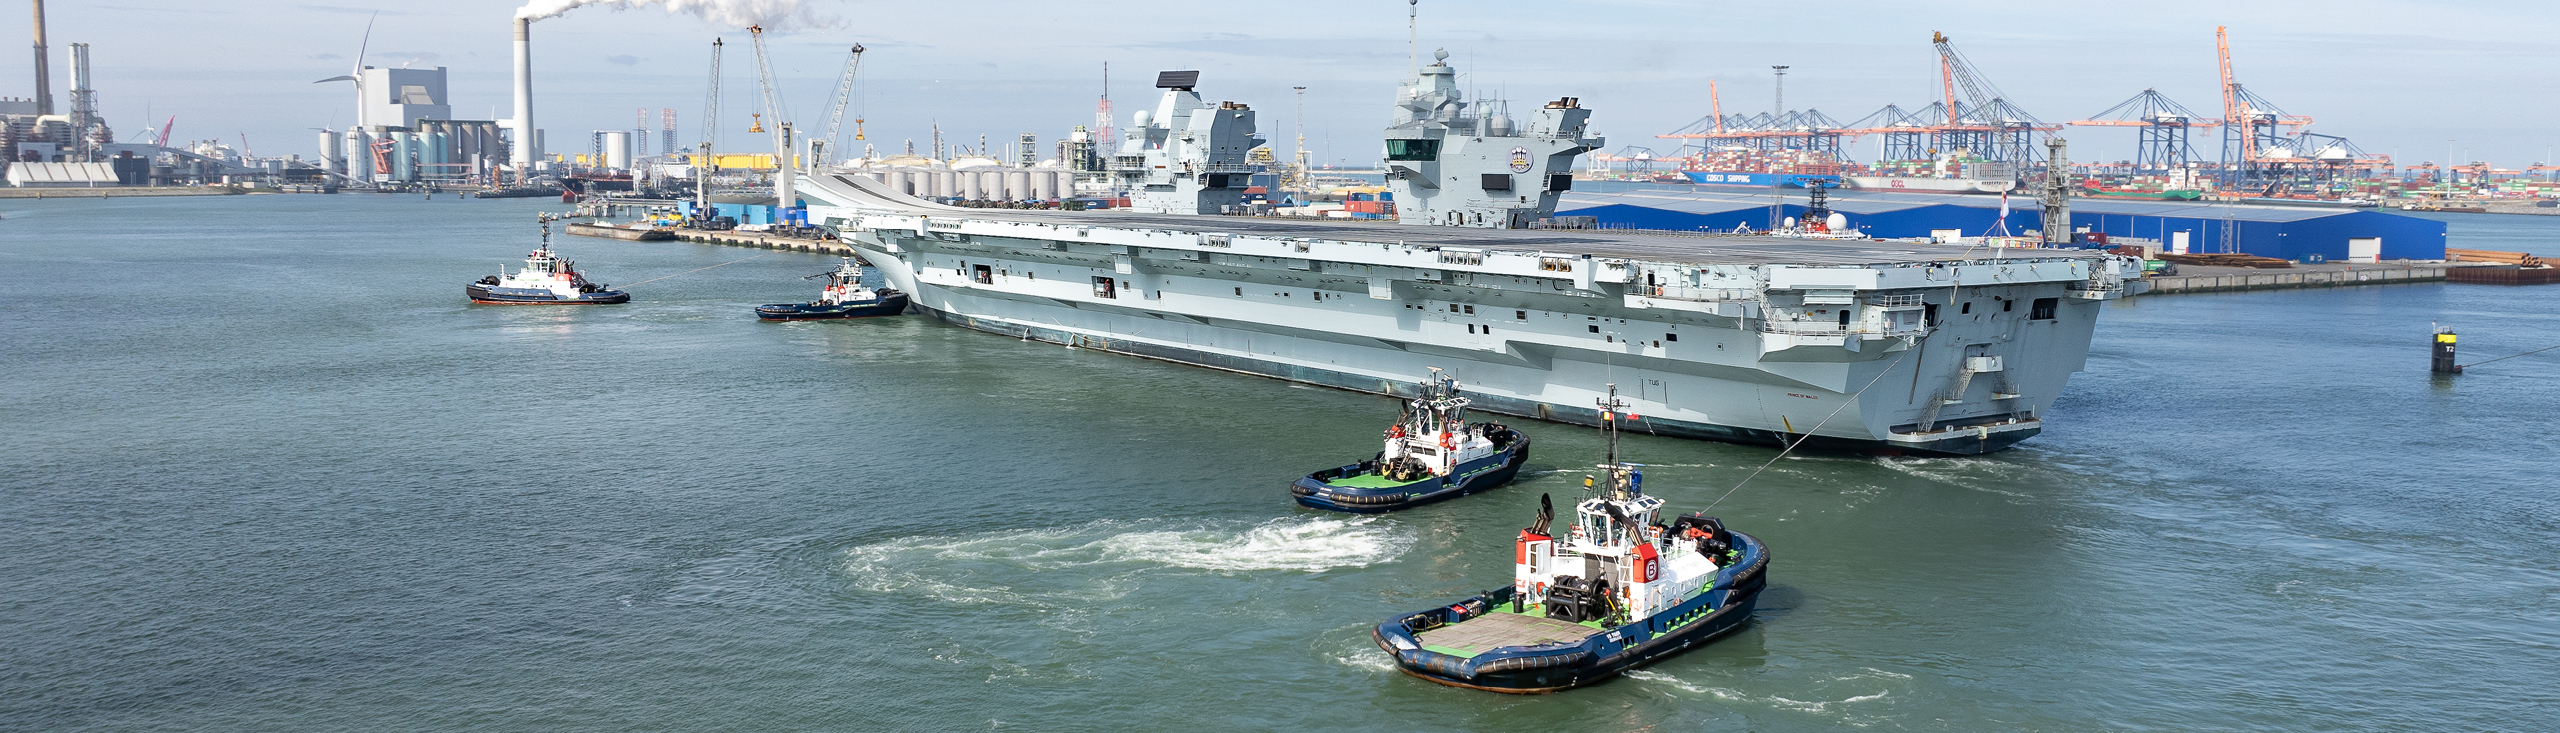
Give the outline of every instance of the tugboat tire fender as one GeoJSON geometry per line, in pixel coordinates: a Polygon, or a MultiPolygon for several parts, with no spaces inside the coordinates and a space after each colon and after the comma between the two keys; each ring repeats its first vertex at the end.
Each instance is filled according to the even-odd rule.
{"type": "Polygon", "coordinates": [[[1585,650],[1576,650],[1567,653],[1502,657],[1485,661],[1466,671],[1469,678],[1474,678],[1482,675],[1580,665],[1590,659],[1591,653],[1585,650]]]}

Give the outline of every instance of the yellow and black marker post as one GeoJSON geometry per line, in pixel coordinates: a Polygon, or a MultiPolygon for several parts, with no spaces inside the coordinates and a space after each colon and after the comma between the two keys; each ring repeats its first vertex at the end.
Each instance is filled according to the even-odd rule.
{"type": "Polygon", "coordinates": [[[2433,335],[2432,359],[2431,372],[2438,374],[2460,374],[2463,367],[2456,363],[2456,334],[2448,328],[2438,326],[2433,335]]]}

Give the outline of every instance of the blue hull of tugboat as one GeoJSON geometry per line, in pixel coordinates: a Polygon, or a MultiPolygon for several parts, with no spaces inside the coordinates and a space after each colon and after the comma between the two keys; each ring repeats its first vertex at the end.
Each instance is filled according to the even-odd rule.
{"type": "Polygon", "coordinates": [[[1504,450],[1460,465],[1448,476],[1385,488],[1348,487],[1331,483],[1330,479],[1363,473],[1374,469],[1374,460],[1321,471],[1298,478],[1289,487],[1293,498],[1299,505],[1311,508],[1352,513],[1380,513],[1419,506],[1492,489],[1510,482],[1527,458],[1530,441],[1526,436],[1504,426],[1494,424],[1487,427],[1511,436],[1504,450]]]}
{"type": "Polygon", "coordinates": [[[1720,570],[1709,590],[1656,615],[1596,633],[1576,644],[1529,647],[1500,647],[1469,658],[1423,648],[1413,627],[1458,623],[1477,616],[1461,616],[1456,607],[1481,600],[1485,609],[1510,603],[1516,590],[1507,587],[1447,606],[1410,614],[1374,628],[1373,643],[1394,657],[1398,668],[1410,675],[1447,685],[1515,694],[1544,694],[1601,682],[1631,668],[1677,654],[1745,627],[1756,608],[1756,600],[1766,585],[1767,549],[1762,542],[1744,533],[1732,532],[1745,554],[1730,567],[1720,570]]]}
{"type": "Polygon", "coordinates": [[[854,318],[901,315],[908,305],[908,296],[902,293],[894,293],[868,303],[853,303],[828,306],[813,304],[775,304],[758,306],[755,310],[761,320],[806,320],[854,318]]]}
{"type": "Polygon", "coordinates": [[[582,294],[574,298],[561,298],[547,290],[508,288],[491,288],[475,283],[466,286],[466,293],[474,303],[515,305],[521,304],[568,305],[604,304],[616,304],[628,302],[631,297],[625,292],[608,290],[582,294]]]}

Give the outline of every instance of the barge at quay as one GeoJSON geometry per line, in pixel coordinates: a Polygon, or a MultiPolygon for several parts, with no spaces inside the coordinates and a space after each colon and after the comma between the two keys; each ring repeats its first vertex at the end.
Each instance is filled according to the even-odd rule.
{"type": "Polygon", "coordinates": [[[1047,211],[945,207],[859,173],[813,173],[800,184],[811,222],[834,230],[922,312],[978,330],[1410,399],[1435,365],[1466,382],[1473,409],[1592,426],[1604,419],[1593,384],[1629,384],[1630,416],[1611,417],[1652,434],[1778,446],[1801,435],[1814,448],[1961,455],[1998,451],[2042,430],[2045,411],[2085,360],[2101,302],[2118,297],[2139,262],[2094,251],[2001,249],[1900,241],[1690,236],[1532,228],[1551,215],[1576,155],[1599,147],[1576,99],[1557,99],[1515,123],[1506,112],[1467,111],[1445,60],[1425,67],[1400,91],[1388,158],[1403,224],[1204,215],[1237,183],[1216,158],[1255,145],[1244,104],[1208,105],[1193,90],[1197,74],[1175,78],[1158,106],[1128,130],[1119,158],[1144,161],[1151,200],[1184,202],[1150,211],[1047,211]],[[1165,157],[1164,141],[1178,138],[1201,159],[1165,157]]]}

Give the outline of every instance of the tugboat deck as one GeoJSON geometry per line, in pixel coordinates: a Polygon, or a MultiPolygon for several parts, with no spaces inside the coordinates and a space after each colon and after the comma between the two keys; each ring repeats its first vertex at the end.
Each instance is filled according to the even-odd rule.
{"type": "Polygon", "coordinates": [[[1326,481],[1327,485],[1344,488],[1366,489],[1373,488],[1390,488],[1421,483],[1428,479],[1417,479],[1409,481],[1397,481],[1376,473],[1372,472],[1326,481]]]}
{"type": "Polygon", "coordinates": [[[1516,614],[1504,606],[1476,618],[1423,632],[1415,636],[1425,649],[1464,658],[1470,658],[1497,648],[1513,646],[1533,646],[1543,644],[1575,644],[1605,629],[1596,622],[1575,623],[1544,617],[1542,606],[1533,603],[1516,614]]]}
{"type": "Polygon", "coordinates": [[[1988,247],[1887,240],[1838,240],[1739,235],[1683,235],[1618,233],[1602,230],[1520,230],[1459,227],[1429,227],[1377,222],[1320,219],[1135,213],[1115,210],[1085,211],[963,208],[947,206],[885,191],[882,183],[841,173],[822,183],[843,182],[827,190],[860,194],[866,200],[833,202],[912,215],[1030,224],[1195,232],[1576,255],[1698,265],[1794,264],[1809,265],[1857,265],[1902,264],[2001,258],[2016,260],[2098,259],[2104,252],[2054,249],[2011,249],[2000,252],[1988,247]]]}

